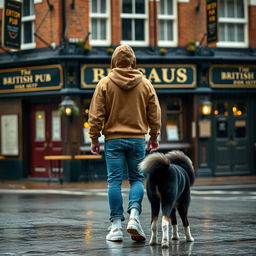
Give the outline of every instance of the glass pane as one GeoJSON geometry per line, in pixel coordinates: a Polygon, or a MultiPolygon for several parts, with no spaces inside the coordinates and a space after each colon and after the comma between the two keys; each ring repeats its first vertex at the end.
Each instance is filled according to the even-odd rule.
{"type": "Polygon", "coordinates": [[[228,38],[227,38],[229,42],[234,42],[235,40],[235,25],[233,24],[227,24],[228,36],[227,34],[228,38]]]}
{"type": "Polygon", "coordinates": [[[132,40],[131,32],[132,30],[132,26],[131,19],[122,19],[122,40],[132,40]]]}
{"type": "Polygon", "coordinates": [[[165,14],[165,0],[160,0],[159,5],[159,14],[163,14],[161,15],[165,14]]]}
{"type": "Polygon", "coordinates": [[[244,1],[240,1],[238,0],[237,3],[237,17],[240,18],[244,18],[244,1]]]}
{"type": "Polygon", "coordinates": [[[30,21],[22,23],[24,24],[23,28],[24,28],[23,34],[24,32],[24,41],[25,45],[27,43],[31,43],[33,41],[32,38],[32,22],[30,21]]]}
{"type": "Polygon", "coordinates": [[[36,111],[35,114],[35,121],[36,119],[35,126],[35,140],[38,141],[44,141],[45,139],[45,112],[43,111],[36,111]]]}
{"type": "Polygon", "coordinates": [[[244,42],[245,40],[244,29],[245,31],[244,26],[243,24],[237,24],[237,41],[240,42],[244,42]]]}
{"type": "Polygon", "coordinates": [[[235,137],[238,138],[242,138],[246,137],[246,121],[244,120],[236,120],[234,125],[235,127],[234,126],[235,137]]]}
{"type": "Polygon", "coordinates": [[[101,0],[101,13],[106,13],[106,0],[101,0]]]}
{"type": "Polygon", "coordinates": [[[225,25],[226,24],[221,24],[219,25],[220,31],[220,41],[226,41],[225,25]]]}
{"type": "Polygon", "coordinates": [[[52,112],[52,140],[55,141],[60,141],[61,139],[61,119],[60,112],[57,110],[53,111],[52,112]]]}
{"type": "Polygon", "coordinates": [[[167,0],[167,14],[172,15],[173,13],[173,1],[171,0],[167,0]]]}
{"type": "Polygon", "coordinates": [[[105,19],[101,19],[100,22],[100,39],[102,40],[106,40],[106,20],[105,19]]]}
{"type": "Polygon", "coordinates": [[[136,0],[135,3],[135,13],[137,13],[144,14],[145,12],[145,0],[136,0]]]}
{"type": "Polygon", "coordinates": [[[216,103],[214,107],[214,115],[223,115],[227,116],[228,114],[228,103],[226,102],[219,102],[221,103],[216,103]]]}
{"type": "Polygon", "coordinates": [[[97,13],[98,5],[98,0],[92,0],[91,3],[92,14],[93,13],[97,13]]]}
{"type": "Polygon", "coordinates": [[[92,22],[91,27],[92,25],[91,32],[91,37],[93,40],[97,40],[98,39],[97,36],[97,19],[92,19],[91,24],[92,22]]]}
{"type": "Polygon", "coordinates": [[[228,16],[229,18],[234,17],[235,17],[235,7],[234,0],[227,0],[227,6],[228,16]]]}
{"type": "Polygon", "coordinates": [[[122,13],[132,13],[132,0],[123,0],[122,5],[122,13]]]}
{"type": "Polygon", "coordinates": [[[144,20],[140,19],[136,19],[135,22],[135,40],[138,41],[144,41],[144,20]]]}
{"type": "Polygon", "coordinates": [[[175,141],[180,140],[180,128],[179,119],[179,115],[167,115],[167,125],[166,129],[167,135],[167,140],[170,141],[175,141]]]}
{"type": "Polygon", "coordinates": [[[31,9],[30,11],[31,7],[30,4],[30,0],[23,0],[23,6],[22,4],[23,10],[23,16],[30,16],[31,14],[31,9]]]}
{"type": "Polygon", "coordinates": [[[225,6],[226,8],[225,1],[224,0],[220,0],[219,13],[220,17],[225,17],[225,6]]]}
{"type": "Polygon", "coordinates": [[[227,138],[228,136],[228,122],[225,120],[218,120],[216,124],[216,133],[217,137],[222,138],[227,138]]]}
{"type": "Polygon", "coordinates": [[[159,40],[163,40],[161,41],[165,40],[164,35],[165,35],[164,30],[164,21],[160,20],[159,21],[159,31],[158,29],[159,36],[159,40]]]}
{"type": "Polygon", "coordinates": [[[245,103],[238,103],[234,104],[232,108],[233,116],[240,116],[245,114],[246,112],[245,103]]]}
{"type": "Polygon", "coordinates": [[[173,22],[170,20],[166,22],[167,30],[167,39],[168,41],[172,41],[173,39],[173,22]]]}

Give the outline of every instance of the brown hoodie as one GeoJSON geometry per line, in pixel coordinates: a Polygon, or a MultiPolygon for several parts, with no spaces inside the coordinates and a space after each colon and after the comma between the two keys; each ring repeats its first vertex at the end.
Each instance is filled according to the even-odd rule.
{"type": "Polygon", "coordinates": [[[97,143],[102,131],[106,140],[117,138],[144,138],[150,128],[149,133],[152,141],[156,141],[157,137],[160,133],[161,117],[161,111],[156,93],[151,83],[145,78],[141,72],[135,69],[136,62],[136,58],[132,48],[127,45],[121,45],[114,50],[111,62],[112,69],[108,76],[99,81],[94,93],[91,103],[89,113],[89,123],[90,127],[89,134],[93,144],[97,143]]]}

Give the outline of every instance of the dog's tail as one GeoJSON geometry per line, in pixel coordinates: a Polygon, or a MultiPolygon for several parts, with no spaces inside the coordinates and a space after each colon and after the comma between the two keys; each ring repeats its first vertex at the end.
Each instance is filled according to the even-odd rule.
{"type": "Polygon", "coordinates": [[[162,169],[164,170],[169,168],[169,160],[166,156],[165,154],[159,153],[158,152],[156,153],[150,154],[145,157],[143,161],[139,164],[139,170],[144,172],[146,173],[150,173],[154,172],[154,170],[162,169]]]}
{"type": "Polygon", "coordinates": [[[171,164],[175,164],[180,166],[184,168],[187,173],[189,177],[190,181],[190,185],[192,186],[194,182],[195,178],[195,174],[194,169],[192,162],[189,157],[185,155],[182,151],[176,150],[172,151],[171,151],[164,155],[169,159],[169,160],[171,164]]]}

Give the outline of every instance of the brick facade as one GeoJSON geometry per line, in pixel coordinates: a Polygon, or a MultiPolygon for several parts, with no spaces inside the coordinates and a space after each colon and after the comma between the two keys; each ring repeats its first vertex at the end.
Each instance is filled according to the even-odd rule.
{"type": "MultiPolygon", "coordinates": [[[[188,2],[177,2],[178,36],[178,46],[185,47],[190,40],[203,41],[202,45],[206,45],[206,38],[203,38],[206,31],[206,5],[205,1],[191,0],[188,2]]],[[[35,12],[36,18],[35,25],[37,34],[50,44],[53,42],[57,45],[61,45],[62,35],[62,0],[52,1],[54,6],[53,10],[47,13],[48,9],[47,1],[43,0],[42,3],[35,4],[35,12]],[[40,22],[45,18],[44,23],[40,22]]],[[[73,11],[71,7],[72,0],[65,0],[66,14],[66,38],[73,38],[84,39],[90,30],[89,25],[89,0],[79,0],[75,1],[75,9],[73,11]]],[[[121,0],[110,0],[111,26],[111,45],[118,45],[120,42],[122,37],[121,4],[121,0]]],[[[154,26],[158,24],[154,9],[154,5],[156,4],[158,9],[159,1],[148,1],[149,19],[148,34],[149,32],[149,46],[158,46],[154,43],[158,41],[158,26],[154,26]]],[[[256,6],[248,6],[248,13],[249,47],[256,48],[256,6]]],[[[37,48],[42,48],[46,47],[46,44],[37,38],[35,38],[37,48]]],[[[212,47],[216,47],[215,43],[208,45],[212,47]]],[[[0,14],[3,12],[0,9],[0,14]]],[[[2,18],[1,14],[0,21],[2,18]]]]}

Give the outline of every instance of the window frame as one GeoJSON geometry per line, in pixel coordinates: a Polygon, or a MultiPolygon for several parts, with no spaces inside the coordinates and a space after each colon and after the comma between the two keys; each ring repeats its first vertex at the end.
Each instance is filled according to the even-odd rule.
{"type": "MultiPolygon", "coordinates": [[[[145,40],[144,41],[128,40],[122,40],[122,38],[120,44],[128,44],[132,46],[148,46],[149,42],[149,32],[148,25],[149,21],[148,4],[148,0],[145,0],[145,13],[143,14],[138,14],[134,13],[135,5],[135,1],[137,0],[131,0],[132,2],[133,13],[122,13],[123,0],[122,2],[121,0],[121,21],[124,19],[131,19],[132,21],[136,19],[143,19],[144,21],[144,36],[145,40]]],[[[135,34],[135,30],[133,28],[132,32],[133,36],[135,34]]],[[[135,22],[132,22],[132,27],[134,26],[133,23],[135,22]]]]}
{"type": "MultiPolygon", "coordinates": [[[[22,25],[21,42],[21,50],[31,49],[36,48],[35,35],[34,37],[35,27],[35,21],[36,17],[34,12],[33,14],[26,16],[22,16],[21,21],[22,21],[22,25]],[[32,24],[32,32],[31,30],[32,36],[32,42],[30,43],[24,43],[24,23],[26,22],[31,22],[32,24]]],[[[35,2],[34,0],[30,0],[31,7],[32,5],[35,11],[35,5],[34,7],[35,2]]]]}
{"type": "MultiPolygon", "coordinates": [[[[178,21],[177,8],[177,4],[178,4],[177,0],[172,0],[173,8],[173,14],[171,15],[165,14],[161,14],[159,13],[160,3],[161,0],[159,0],[158,13],[158,21],[163,20],[171,20],[173,23],[173,39],[172,41],[164,40],[160,40],[158,35],[158,46],[163,47],[174,47],[178,45],[178,21]]],[[[158,25],[158,30],[160,29],[160,25],[158,25]]],[[[165,0],[163,1],[167,1],[169,0],[165,0]]]]}
{"type": "MultiPolygon", "coordinates": [[[[89,27],[91,32],[92,26],[92,18],[101,19],[106,19],[106,33],[107,37],[106,40],[98,40],[90,39],[90,44],[93,46],[101,46],[110,45],[111,43],[111,26],[110,13],[111,6],[110,1],[106,0],[105,0],[106,4],[106,13],[92,13],[92,1],[96,1],[94,0],[90,0],[89,15],[89,27]]],[[[100,0],[96,0],[98,1],[100,0]]]]}
{"type": "MultiPolygon", "coordinates": [[[[248,1],[246,0],[244,0],[244,18],[237,18],[219,17],[218,20],[218,25],[220,28],[220,24],[243,24],[244,26],[244,35],[245,41],[241,42],[223,41],[218,41],[217,43],[217,47],[221,47],[238,48],[244,48],[248,47],[249,40],[248,37],[249,36],[248,31],[248,1]]],[[[220,29],[218,29],[219,31],[219,38],[220,36],[220,29]]],[[[220,4],[219,7],[220,9],[220,4]]]]}

